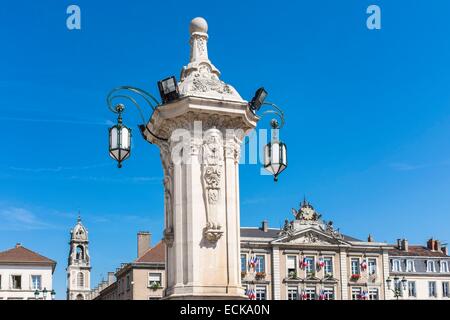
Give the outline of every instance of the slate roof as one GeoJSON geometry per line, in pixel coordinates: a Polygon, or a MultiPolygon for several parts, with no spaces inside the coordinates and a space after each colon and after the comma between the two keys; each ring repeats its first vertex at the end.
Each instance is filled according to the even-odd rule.
{"type": "Polygon", "coordinates": [[[416,256],[435,257],[449,257],[446,255],[441,251],[433,251],[424,246],[418,246],[410,245],[408,249],[408,251],[401,250],[397,248],[389,250],[388,252],[390,257],[391,256],[416,256]]]}
{"type": "Polygon", "coordinates": [[[165,263],[166,250],[166,246],[164,242],[162,240],[153,247],[148,250],[140,257],[133,262],[137,263],[165,263]]]}
{"type": "Polygon", "coordinates": [[[270,227],[266,233],[262,229],[258,228],[242,228],[241,227],[240,232],[241,237],[262,238],[269,238],[274,239],[272,238],[277,238],[280,231],[279,229],[270,229],[270,227]]]}
{"type": "Polygon", "coordinates": [[[17,244],[14,248],[4,251],[0,252],[0,263],[6,263],[29,264],[34,264],[32,263],[51,265],[54,269],[56,265],[55,261],[41,255],[31,250],[26,248],[19,244],[17,244]]]}

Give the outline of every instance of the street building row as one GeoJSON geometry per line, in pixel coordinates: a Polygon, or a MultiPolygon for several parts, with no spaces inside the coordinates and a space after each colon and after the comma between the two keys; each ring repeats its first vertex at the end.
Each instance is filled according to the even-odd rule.
{"type": "MultiPolygon", "coordinates": [[[[450,299],[450,260],[447,247],[442,245],[439,240],[431,239],[424,245],[412,245],[405,239],[399,239],[393,244],[376,241],[370,234],[364,241],[342,233],[329,221],[324,221],[321,216],[310,203],[304,200],[298,210],[293,210],[294,217],[292,221],[286,220],[282,228],[270,228],[267,222],[263,221],[260,227],[240,228],[240,260],[241,282],[249,299],[272,300],[374,300],[397,299],[450,299]]],[[[138,254],[135,261],[123,264],[92,290],[90,299],[128,299],[143,300],[164,298],[165,280],[166,244],[161,240],[151,249],[149,232],[140,232],[138,236],[138,254]]]]}

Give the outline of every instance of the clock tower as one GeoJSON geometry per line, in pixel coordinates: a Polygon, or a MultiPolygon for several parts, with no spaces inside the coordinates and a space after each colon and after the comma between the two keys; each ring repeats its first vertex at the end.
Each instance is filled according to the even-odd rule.
{"type": "Polygon", "coordinates": [[[69,241],[70,248],[68,260],[67,275],[67,300],[85,300],[89,299],[90,291],[90,272],[91,268],[90,261],[90,257],[88,247],[89,242],[88,237],[88,231],[82,223],[79,215],[77,223],[70,233],[70,243],[69,241]]]}

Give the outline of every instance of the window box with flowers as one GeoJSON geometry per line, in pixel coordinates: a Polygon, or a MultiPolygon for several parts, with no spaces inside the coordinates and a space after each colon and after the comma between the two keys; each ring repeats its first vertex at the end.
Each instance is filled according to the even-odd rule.
{"type": "Polygon", "coordinates": [[[316,274],[314,271],[312,272],[307,272],[307,278],[315,278],[316,274]]]}
{"type": "Polygon", "coordinates": [[[324,279],[329,280],[329,279],[333,279],[333,274],[329,273],[327,273],[326,275],[325,273],[324,279]]]}
{"type": "Polygon", "coordinates": [[[265,279],[266,275],[266,273],[264,272],[257,272],[255,275],[255,279],[257,280],[261,280],[265,279]]]}
{"type": "Polygon", "coordinates": [[[151,288],[154,292],[155,291],[159,289],[162,288],[159,282],[153,282],[150,286],[150,290],[151,288]]]}
{"type": "Polygon", "coordinates": [[[297,272],[293,271],[290,271],[288,275],[288,278],[291,279],[298,279],[298,277],[297,272]]]}
{"type": "Polygon", "coordinates": [[[356,281],[360,279],[361,278],[361,274],[352,274],[350,278],[352,281],[356,281]]]}

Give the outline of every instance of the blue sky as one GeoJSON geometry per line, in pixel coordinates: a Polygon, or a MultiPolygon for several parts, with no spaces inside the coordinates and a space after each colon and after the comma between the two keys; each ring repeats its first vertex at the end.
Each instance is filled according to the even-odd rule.
{"type": "MultiPolygon", "coordinates": [[[[157,95],[156,81],[173,74],[177,76],[189,59],[188,32],[189,21],[196,16],[204,16],[209,22],[209,56],[222,73],[222,79],[231,84],[248,100],[262,84],[269,92],[269,99],[284,109],[287,122],[281,134],[289,149],[289,166],[276,185],[269,176],[260,176],[258,165],[242,165],[241,170],[241,225],[254,227],[266,218],[272,227],[279,227],[305,195],[325,218],[331,220],[347,234],[361,239],[372,233],[376,240],[393,242],[398,237],[407,237],[412,243],[423,243],[431,236],[449,242],[450,206],[450,27],[448,23],[449,1],[358,1],[227,1],[226,5],[204,1],[193,2],[48,0],[40,1],[3,2],[0,7],[0,117],[3,133],[0,163],[0,251],[12,247],[17,242],[58,261],[54,279],[57,298],[65,298],[65,273],[70,228],[75,224],[78,210],[90,232],[93,285],[121,263],[136,257],[136,231],[151,230],[155,244],[161,237],[163,218],[162,172],[158,149],[134,135],[132,156],[120,171],[108,155],[107,127],[115,118],[107,109],[104,98],[111,88],[125,84],[140,87],[157,95]],[[82,17],[82,30],[70,32],[66,27],[66,7],[71,4],[80,5],[82,17]],[[366,7],[377,3],[382,9],[382,30],[371,31],[366,28],[366,7]]],[[[138,115],[131,108],[124,119],[137,133],[138,115]]]]}

